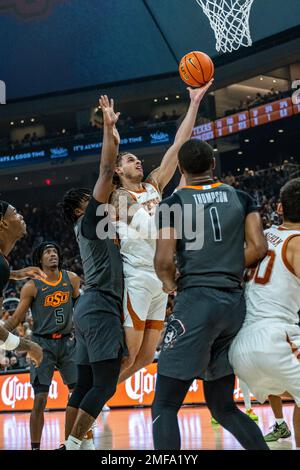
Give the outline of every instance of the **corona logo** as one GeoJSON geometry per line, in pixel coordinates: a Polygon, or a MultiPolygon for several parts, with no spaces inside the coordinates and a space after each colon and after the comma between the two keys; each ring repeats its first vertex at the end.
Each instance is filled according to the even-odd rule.
{"type": "MultiPolygon", "coordinates": [[[[34,399],[34,392],[30,383],[28,382],[22,383],[17,376],[11,375],[4,382],[1,391],[1,397],[3,404],[10,407],[14,409],[17,401],[25,401],[29,399],[34,399]]],[[[58,386],[57,382],[53,379],[49,392],[49,397],[53,399],[57,399],[58,395],[58,386]]]]}
{"type": "Polygon", "coordinates": [[[52,307],[58,307],[63,304],[66,304],[69,300],[70,295],[69,292],[66,292],[58,291],[54,293],[49,295],[45,298],[44,306],[47,307],[51,306],[52,307]]]}
{"type": "Polygon", "coordinates": [[[51,12],[54,5],[67,0],[0,0],[0,11],[5,11],[12,12],[19,17],[27,19],[45,16],[51,12]]]}
{"type": "MultiPolygon", "coordinates": [[[[126,392],[128,397],[139,402],[139,403],[143,403],[143,399],[144,395],[154,394],[157,374],[151,374],[145,367],[137,372],[130,378],[126,380],[125,385],[126,392]]],[[[198,384],[196,379],[192,384],[189,390],[191,392],[198,392],[198,384]]]]}

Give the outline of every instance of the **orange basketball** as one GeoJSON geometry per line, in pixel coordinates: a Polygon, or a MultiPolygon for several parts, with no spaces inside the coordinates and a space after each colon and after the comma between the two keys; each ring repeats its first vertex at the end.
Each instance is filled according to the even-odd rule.
{"type": "Polygon", "coordinates": [[[206,54],[198,51],[194,51],[187,54],[182,58],[179,66],[179,70],[181,78],[184,82],[190,86],[195,87],[200,87],[206,84],[213,78],[214,74],[214,65],[210,57],[206,54]]]}

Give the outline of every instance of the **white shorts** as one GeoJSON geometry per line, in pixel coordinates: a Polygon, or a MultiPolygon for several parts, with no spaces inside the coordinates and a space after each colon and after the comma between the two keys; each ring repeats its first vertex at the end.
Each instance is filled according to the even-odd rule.
{"type": "Polygon", "coordinates": [[[256,323],[242,328],[234,340],[229,351],[229,360],[236,374],[247,384],[251,391],[259,402],[264,403],[269,395],[281,395],[287,391],[294,399],[298,407],[300,407],[300,330],[299,326],[289,324],[272,322],[268,321],[259,321],[256,323]]]}
{"type": "Polygon", "coordinates": [[[151,329],[162,330],[164,326],[164,321],[166,314],[166,310],[168,295],[163,292],[161,282],[153,271],[141,268],[134,268],[128,265],[124,265],[124,296],[123,305],[124,321],[123,326],[133,328],[137,330],[151,329]]]}

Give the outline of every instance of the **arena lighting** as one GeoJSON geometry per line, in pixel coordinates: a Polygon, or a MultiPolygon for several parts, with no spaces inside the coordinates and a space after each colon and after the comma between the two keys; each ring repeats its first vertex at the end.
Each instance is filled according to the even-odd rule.
{"type": "Polygon", "coordinates": [[[218,148],[214,148],[214,152],[218,152],[218,148]]]}
{"type": "Polygon", "coordinates": [[[240,151],[239,150],[238,155],[243,155],[243,153],[244,152],[240,151]]]}
{"type": "Polygon", "coordinates": [[[260,77],[260,81],[263,81],[265,79],[262,77],[260,77]]]}
{"type": "Polygon", "coordinates": [[[180,96],[178,95],[176,95],[176,99],[180,99],[180,96]]]}
{"type": "Polygon", "coordinates": [[[52,182],[52,179],[48,178],[44,180],[44,184],[47,186],[51,186],[52,182]]]}
{"type": "Polygon", "coordinates": [[[66,129],[62,129],[62,133],[65,134],[66,133],[66,129]]]}
{"type": "Polygon", "coordinates": [[[158,99],[154,99],[154,102],[157,103],[158,101],[158,99]]]}
{"type": "Polygon", "coordinates": [[[25,121],[23,120],[19,121],[22,123],[20,124],[24,124],[25,121]]]}
{"type": "Polygon", "coordinates": [[[10,121],[10,125],[13,126],[14,124],[13,120],[11,123],[10,121]]]}
{"type": "Polygon", "coordinates": [[[31,122],[35,122],[35,118],[31,118],[31,122]]]}
{"type": "Polygon", "coordinates": [[[279,133],[283,133],[285,131],[283,129],[279,129],[278,131],[279,133]]]}
{"type": "Polygon", "coordinates": [[[274,143],[276,141],[274,139],[270,139],[269,141],[270,143],[274,143]]]}
{"type": "Polygon", "coordinates": [[[245,143],[249,143],[250,141],[250,139],[245,139],[244,141],[245,143]]]}
{"type": "Polygon", "coordinates": [[[18,181],[19,179],[18,175],[17,177],[16,175],[14,178],[15,181],[18,181]]]}
{"type": "Polygon", "coordinates": [[[276,81],[274,78],[273,83],[277,83],[277,79],[276,81]]]}
{"type": "Polygon", "coordinates": [[[165,100],[168,101],[170,99],[167,97],[165,97],[165,100]]]}

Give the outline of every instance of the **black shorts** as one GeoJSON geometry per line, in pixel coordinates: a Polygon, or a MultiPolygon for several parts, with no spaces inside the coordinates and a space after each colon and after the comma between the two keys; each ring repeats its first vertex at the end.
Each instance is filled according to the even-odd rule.
{"type": "Polygon", "coordinates": [[[245,318],[246,310],[244,295],[242,291],[227,291],[213,288],[201,287],[192,287],[179,292],[175,299],[174,310],[167,327],[158,363],[158,372],[162,375],[183,380],[190,380],[196,378],[200,378],[204,380],[214,380],[233,373],[228,358],[228,350],[233,339],[241,327],[245,318]]]}
{"type": "Polygon", "coordinates": [[[30,380],[31,384],[38,383],[42,385],[50,386],[51,384],[55,368],[58,369],[62,377],[63,381],[66,385],[70,385],[76,383],[77,379],[77,370],[74,357],[75,351],[75,340],[68,336],[60,339],[47,339],[33,334],[32,340],[38,344],[43,348],[43,360],[38,368],[31,364],[30,373],[30,380]]]}
{"type": "Polygon", "coordinates": [[[121,311],[119,306],[115,305],[113,299],[108,299],[98,291],[90,290],[81,296],[76,305],[74,313],[74,319],[76,343],[76,364],[83,365],[106,360],[117,359],[121,350],[125,355],[127,351],[125,343],[125,337],[121,319],[121,311]]]}

